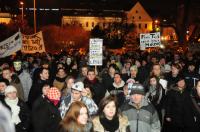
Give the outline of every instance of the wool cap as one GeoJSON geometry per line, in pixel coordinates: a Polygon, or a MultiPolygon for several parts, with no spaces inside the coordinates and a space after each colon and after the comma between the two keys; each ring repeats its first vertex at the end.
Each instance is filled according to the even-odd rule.
{"type": "Polygon", "coordinates": [[[51,87],[48,91],[47,95],[48,99],[55,100],[59,100],[61,96],[61,94],[59,90],[57,90],[59,89],[55,87],[51,87]]]}
{"type": "Polygon", "coordinates": [[[17,92],[17,90],[14,86],[10,85],[6,87],[5,91],[5,95],[11,92],[17,92]]]}

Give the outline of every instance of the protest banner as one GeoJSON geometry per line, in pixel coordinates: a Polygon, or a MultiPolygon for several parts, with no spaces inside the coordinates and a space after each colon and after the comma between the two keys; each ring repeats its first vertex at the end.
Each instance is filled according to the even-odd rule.
{"type": "Polygon", "coordinates": [[[160,32],[154,32],[156,33],[152,33],[140,34],[140,48],[141,50],[145,50],[145,48],[152,47],[159,47],[161,43],[160,40],[160,32]]]}
{"type": "Polygon", "coordinates": [[[41,31],[37,33],[32,35],[24,35],[23,33],[22,38],[23,36],[22,43],[22,49],[21,49],[23,53],[34,53],[38,52],[40,53],[45,52],[45,48],[43,38],[42,32],[41,31]]]}
{"type": "Polygon", "coordinates": [[[102,61],[103,57],[102,52],[103,43],[103,39],[93,38],[95,39],[90,39],[89,54],[89,65],[98,66],[98,65],[102,65],[102,61]]]}
{"type": "Polygon", "coordinates": [[[22,45],[22,36],[20,32],[15,33],[13,36],[12,36],[1,42],[0,43],[0,58],[1,58],[11,55],[21,49],[22,45]]]}

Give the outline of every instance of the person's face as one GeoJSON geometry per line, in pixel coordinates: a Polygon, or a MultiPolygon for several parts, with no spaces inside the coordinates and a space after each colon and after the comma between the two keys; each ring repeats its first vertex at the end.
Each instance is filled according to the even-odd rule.
{"type": "Polygon", "coordinates": [[[15,61],[14,63],[14,67],[16,71],[20,71],[22,67],[22,62],[20,61],[15,61]]]}
{"type": "Polygon", "coordinates": [[[181,57],[177,54],[174,55],[174,60],[179,60],[180,58],[181,57]]]}
{"type": "Polygon", "coordinates": [[[72,88],[71,94],[74,101],[79,101],[81,98],[81,92],[80,91],[74,90],[72,88]]]}
{"type": "Polygon", "coordinates": [[[121,76],[119,74],[115,74],[114,77],[114,82],[117,83],[121,83],[121,76]]]}
{"type": "Polygon", "coordinates": [[[182,88],[185,88],[185,81],[184,80],[180,80],[180,82],[179,80],[177,84],[178,88],[184,89],[182,88]]]}
{"type": "Polygon", "coordinates": [[[131,63],[127,62],[125,65],[126,70],[127,69],[131,67],[131,63]]]}
{"type": "Polygon", "coordinates": [[[80,114],[77,119],[77,120],[80,124],[85,125],[87,124],[88,117],[87,108],[86,107],[82,107],[80,110],[80,114]]]}
{"type": "Polygon", "coordinates": [[[62,77],[66,75],[65,71],[63,70],[65,69],[59,69],[58,74],[58,75],[62,77]]]}
{"type": "Polygon", "coordinates": [[[160,76],[161,70],[159,65],[154,65],[153,68],[153,70],[152,70],[154,74],[154,75],[159,76],[160,76]]]}
{"type": "Polygon", "coordinates": [[[4,93],[5,89],[7,86],[4,82],[0,82],[0,93],[4,93]]]}
{"type": "Polygon", "coordinates": [[[198,81],[196,88],[198,96],[200,97],[200,81],[198,81]]]}
{"type": "Polygon", "coordinates": [[[132,102],[134,102],[136,104],[140,104],[142,100],[144,97],[143,95],[139,94],[135,94],[131,95],[131,97],[132,102]]]}
{"type": "Polygon", "coordinates": [[[72,88],[72,86],[74,83],[74,79],[70,78],[67,83],[67,88],[72,88]]]}
{"type": "Polygon", "coordinates": [[[67,61],[67,65],[70,65],[71,63],[71,58],[67,58],[66,63],[67,61]]]}
{"type": "Polygon", "coordinates": [[[96,72],[91,71],[93,72],[88,72],[87,77],[89,80],[94,80],[96,76],[95,73],[96,72]]]}
{"type": "Polygon", "coordinates": [[[47,85],[43,87],[42,90],[43,95],[47,95],[48,91],[49,91],[50,87],[51,86],[47,85]]]}
{"type": "Polygon", "coordinates": [[[172,70],[171,68],[172,72],[173,75],[178,75],[179,71],[176,67],[172,66],[172,70]]]}
{"type": "Polygon", "coordinates": [[[157,60],[154,56],[152,59],[151,57],[151,61],[154,65],[157,61],[157,60]]]}
{"type": "Polygon", "coordinates": [[[189,65],[188,70],[192,72],[193,71],[195,70],[195,66],[193,65],[189,65]]]}
{"type": "Polygon", "coordinates": [[[46,80],[49,79],[49,71],[47,69],[43,69],[42,74],[41,72],[40,76],[42,80],[46,80]]]}
{"type": "Polygon", "coordinates": [[[86,77],[87,76],[88,68],[87,67],[83,67],[81,70],[83,76],[86,77]]]}
{"type": "Polygon", "coordinates": [[[103,111],[104,113],[106,118],[110,120],[112,120],[116,112],[116,106],[114,101],[109,102],[104,108],[103,111]]]}
{"type": "Polygon", "coordinates": [[[132,76],[136,77],[137,73],[137,70],[135,69],[131,69],[130,72],[132,76]]]}
{"type": "Polygon", "coordinates": [[[157,83],[156,78],[151,78],[150,81],[150,85],[155,86],[156,86],[157,83]]]}
{"type": "Polygon", "coordinates": [[[17,98],[17,92],[10,92],[6,94],[6,97],[11,100],[13,100],[17,98]]]}
{"type": "Polygon", "coordinates": [[[160,65],[164,65],[165,63],[165,59],[163,58],[161,59],[160,60],[160,65]]]}
{"type": "Polygon", "coordinates": [[[114,75],[115,71],[115,69],[111,66],[109,69],[109,73],[112,75],[114,75]]]}
{"type": "Polygon", "coordinates": [[[6,80],[10,80],[12,75],[11,71],[9,70],[3,70],[2,74],[3,78],[8,79],[6,80]]]}

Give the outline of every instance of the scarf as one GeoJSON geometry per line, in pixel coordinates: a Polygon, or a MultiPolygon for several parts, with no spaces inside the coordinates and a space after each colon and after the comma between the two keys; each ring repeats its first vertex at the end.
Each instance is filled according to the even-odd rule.
{"type": "Polygon", "coordinates": [[[108,120],[107,118],[100,118],[100,122],[103,126],[105,130],[106,131],[110,132],[114,132],[118,130],[119,128],[119,117],[118,116],[114,117],[112,120],[108,120]]]}
{"type": "Polygon", "coordinates": [[[17,97],[15,100],[10,100],[9,98],[5,98],[5,101],[7,105],[11,108],[11,121],[15,124],[17,125],[18,124],[21,122],[20,117],[19,119],[20,107],[17,105],[19,100],[17,97]]]}
{"type": "Polygon", "coordinates": [[[54,105],[55,106],[57,106],[59,102],[59,100],[49,99],[51,103],[52,102],[54,105]]]}

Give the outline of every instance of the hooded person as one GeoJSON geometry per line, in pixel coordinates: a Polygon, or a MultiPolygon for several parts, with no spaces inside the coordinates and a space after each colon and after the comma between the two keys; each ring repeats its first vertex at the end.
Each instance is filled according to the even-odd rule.
{"type": "Polygon", "coordinates": [[[44,100],[38,100],[38,101],[34,103],[32,113],[32,120],[34,132],[54,132],[58,130],[58,126],[60,121],[61,121],[60,113],[58,109],[58,107],[60,100],[61,94],[59,90],[55,87],[51,87],[53,88],[50,88],[43,99],[44,100]]]}
{"type": "Polygon", "coordinates": [[[14,86],[10,85],[6,87],[5,92],[5,98],[3,102],[3,103],[11,112],[11,121],[15,124],[16,132],[27,132],[30,125],[30,112],[28,108],[28,107],[25,102],[24,102],[20,99],[17,97],[17,90],[14,86]]]}

